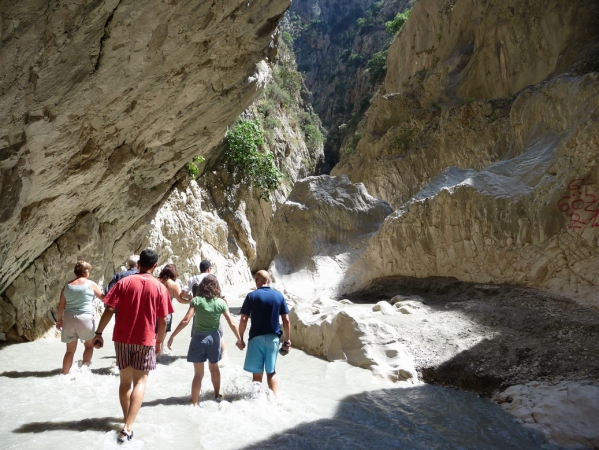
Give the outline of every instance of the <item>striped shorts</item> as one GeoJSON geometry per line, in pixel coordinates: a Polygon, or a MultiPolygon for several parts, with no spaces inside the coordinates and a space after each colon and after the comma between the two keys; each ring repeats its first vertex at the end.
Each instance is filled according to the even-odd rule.
{"type": "Polygon", "coordinates": [[[117,366],[121,370],[130,367],[136,370],[145,371],[156,370],[156,355],[154,346],[147,346],[136,344],[130,344],[114,342],[115,346],[117,366]]]}

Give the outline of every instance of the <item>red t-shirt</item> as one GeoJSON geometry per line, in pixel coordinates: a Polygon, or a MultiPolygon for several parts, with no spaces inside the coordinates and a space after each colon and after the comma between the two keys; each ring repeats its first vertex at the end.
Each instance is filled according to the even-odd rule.
{"type": "Polygon", "coordinates": [[[164,317],[174,312],[170,297],[166,287],[149,273],[131,275],[121,280],[109,291],[104,300],[105,304],[117,310],[116,324],[113,333],[113,341],[121,343],[155,346],[156,342],[156,323],[158,317],[164,317]]]}

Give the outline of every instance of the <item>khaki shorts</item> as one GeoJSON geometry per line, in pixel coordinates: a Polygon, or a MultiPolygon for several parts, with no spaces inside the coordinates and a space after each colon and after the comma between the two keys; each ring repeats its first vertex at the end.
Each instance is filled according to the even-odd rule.
{"type": "Polygon", "coordinates": [[[77,314],[68,312],[64,312],[63,317],[63,324],[61,336],[61,341],[64,343],[69,343],[77,340],[78,339],[85,341],[92,339],[95,335],[95,322],[93,314],[77,314]]]}

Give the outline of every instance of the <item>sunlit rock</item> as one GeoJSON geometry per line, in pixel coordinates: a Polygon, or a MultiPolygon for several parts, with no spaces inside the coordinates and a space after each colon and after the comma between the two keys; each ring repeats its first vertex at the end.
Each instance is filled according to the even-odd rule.
{"type": "Polygon", "coordinates": [[[407,352],[401,341],[398,331],[393,327],[377,320],[371,312],[333,301],[322,302],[320,306],[304,302],[296,304],[290,313],[293,345],[302,349],[311,354],[325,358],[330,361],[344,360],[353,365],[369,369],[378,374],[396,381],[411,379],[415,381],[417,377],[413,359],[407,352]]]}
{"type": "Polygon", "coordinates": [[[507,411],[514,415],[524,423],[540,432],[551,441],[570,448],[599,448],[599,385],[595,382],[575,382],[565,381],[558,383],[547,383],[535,382],[524,385],[511,386],[494,398],[507,411]],[[509,396],[510,402],[504,401],[509,396]]]}
{"type": "Polygon", "coordinates": [[[387,203],[374,198],[367,193],[363,185],[351,183],[346,176],[334,177],[320,176],[307,178],[296,182],[287,200],[278,210],[273,221],[272,234],[276,248],[276,257],[271,266],[271,270],[277,282],[283,284],[287,290],[294,292],[299,297],[312,298],[316,295],[328,295],[336,293],[348,267],[361,253],[367,240],[380,226],[384,218],[391,213],[391,208],[387,203]]]}

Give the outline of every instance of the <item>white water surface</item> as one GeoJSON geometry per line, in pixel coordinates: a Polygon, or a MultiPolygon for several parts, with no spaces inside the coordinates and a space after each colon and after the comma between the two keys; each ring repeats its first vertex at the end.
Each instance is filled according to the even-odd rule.
{"type": "MultiPolygon", "coordinates": [[[[234,346],[234,337],[225,322],[225,338],[228,345],[228,362],[221,372],[221,389],[225,400],[218,404],[212,400],[213,393],[207,369],[202,388],[201,407],[195,408],[189,404],[193,367],[185,358],[190,338],[189,327],[176,337],[171,356],[150,373],[144,401],[134,426],[135,438],[121,446],[116,443],[117,431],[121,429],[122,415],[118,399],[118,371],[114,367],[115,360],[110,328],[105,331],[105,347],[95,352],[91,368],[75,369],[64,377],[60,369],[65,347],[57,338],[0,346],[0,449],[108,449],[112,448],[147,449],[314,449],[520,449],[556,448],[545,444],[492,402],[470,393],[426,385],[395,384],[376,377],[368,370],[353,367],[343,362],[327,362],[294,349],[286,356],[278,358],[277,371],[280,377],[279,396],[250,400],[251,376],[242,369],[244,354],[234,346]]],[[[176,304],[173,330],[188,309],[185,305],[176,304]]],[[[232,312],[238,312],[243,297],[230,298],[232,312]]],[[[80,343],[74,360],[81,359],[83,347],[80,343]]]]}

